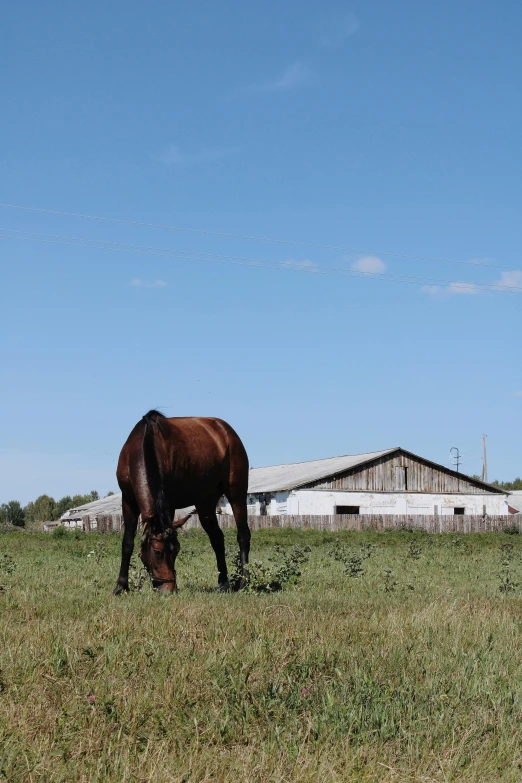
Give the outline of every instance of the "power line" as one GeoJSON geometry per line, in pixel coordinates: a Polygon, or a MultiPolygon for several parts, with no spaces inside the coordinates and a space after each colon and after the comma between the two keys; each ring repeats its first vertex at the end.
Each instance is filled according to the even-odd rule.
{"type": "Polygon", "coordinates": [[[522,287],[507,286],[496,283],[488,284],[480,284],[467,281],[448,280],[436,278],[377,273],[370,273],[336,267],[330,267],[315,265],[303,265],[298,262],[287,261],[283,262],[245,257],[212,255],[179,249],[157,248],[58,235],[41,234],[4,229],[0,229],[0,239],[12,239],[44,244],[58,245],[96,250],[109,250],[134,254],[181,260],[201,261],[236,266],[245,266],[274,269],[280,271],[292,271],[346,277],[357,277],[375,280],[416,284],[429,284],[439,286],[452,286],[455,290],[490,291],[502,293],[522,293],[522,287]]]}
{"type": "Polygon", "coordinates": [[[191,228],[149,222],[70,212],[45,208],[30,207],[5,203],[0,203],[0,208],[12,209],[16,210],[41,213],[91,220],[167,230],[251,241],[263,242],[310,248],[332,250],[343,252],[371,254],[404,259],[431,262],[490,267],[513,271],[518,269],[517,267],[470,260],[466,261],[400,253],[385,251],[351,248],[343,246],[306,242],[302,241],[253,236],[229,232],[221,232],[212,230],[191,228]]]}

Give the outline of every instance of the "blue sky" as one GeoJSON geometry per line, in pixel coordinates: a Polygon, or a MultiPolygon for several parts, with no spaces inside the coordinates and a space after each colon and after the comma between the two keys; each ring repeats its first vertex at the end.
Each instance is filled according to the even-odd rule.
{"type": "Polygon", "coordinates": [[[0,501],[116,489],[114,470],[121,445],[139,417],[155,405],[169,415],[217,415],[229,421],[243,437],[253,466],[377,450],[399,445],[447,465],[450,446],[460,447],[465,472],[480,472],[481,434],[487,432],[490,478],[510,479],[522,473],[522,365],[520,353],[522,268],[521,48],[522,6],[517,2],[289,2],[96,2],[70,4],[44,1],[15,3],[3,9],[0,42],[2,121],[0,125],[0,203],[125,220],[112,222],[1,207],[0,370],[0,501]],[[293,240],[301,245],[257,241],[224,234],[293,240]],[[508,293],[480,288],[493,283],[514,289],[508,293]],[[427,262],[426,257],[475,263],[427,262]],[[143,225],[198,229],[192,232],[143,225]],[[247,258],[271,263],[258,268],[247,258]]]}

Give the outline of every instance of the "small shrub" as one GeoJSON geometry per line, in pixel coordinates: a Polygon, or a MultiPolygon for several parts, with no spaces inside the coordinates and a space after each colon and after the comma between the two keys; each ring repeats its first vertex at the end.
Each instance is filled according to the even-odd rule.
{"type": "MultiPolygon", "coordinates": [[[[259,560],[253,560],[247,565],[248,583],[244,591],[254,593],[268,593],[282,591],[287,585],[297,583],[301,575],[301,565],[309,560],[308,555],[310,548],[296,545],[288,552],[276,544],[274,551],[276,556],[268,558],[268,565],[259,560]]],[[[239,551],[237,552],[229,579],[230,584],[233,589],[239,589],[242,577],[239,551]]]]}
{"type": "Polygon", "coordinates": [[[390,592],[394,591],[398,584],[398,582],[394,580],[394,575],[391,568],[387,567],[384,570],[384,592],[390,592]]]}
{"type": "Polygon", "coordinates": [[[514,591],[519,584],[513,581],[511,569],[514,550],[514,546],[511,542],[507,542],[500,545],[499,549],[500,555],[500,566],[501,566],[499,591],[503,593],[509,593],[514,591]]]}
{"type": "Polygon", "coordinates": [[[421,558],[422,549],[416,539],[411,539],[409,543],[407,557],[410,559],[417,560],[421,558]]]}
{"type": "Polygon", "coordinates": [[[132,592],[141,592],[148,576],[148,574],[145,568],[141,563],[137,563],[133,557],[129,567],[129,590],[132,592]]]}
{"type": "Polygon", "coordinates": [[[349,577],[356,578],[364,574],[364,570],[362,564],[364,559],[362,555],[355,552],[350,553],[345,560],[345,572],[349,577]]]}
{"type": "Polygon", "coordinates": [[[4,591],[8,589],[8,583],[4,582],[4,578],[10,576],[16,569],[16,563],[12,557],[5,553],[0,556],[0,591],[4,591]]]}
{"type": "Polygon", "coordinates": [[[59,525],[53,530],[51,534],[53,538],[63,538],[67,537],[68,532],[64,525],[59,525]]]}
{"type": "Polygon", "coordinates": [[[363,562],[371,557],[377,547],[368,542],[361,544],[358,552],[351,547],[345,546],[341,544],[339,539],[337,538],[328,552],[328,555],[337,561],[343,563],[345,572],[349,577],[356,578],[364,574],[363,562]]]}

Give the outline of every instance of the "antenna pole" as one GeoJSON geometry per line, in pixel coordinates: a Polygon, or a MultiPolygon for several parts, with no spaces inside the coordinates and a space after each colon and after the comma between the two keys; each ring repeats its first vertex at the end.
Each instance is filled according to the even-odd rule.
{"type": "Polygon", "coordinates": [[[482,435],[483,449],[483,458],[482,477],[482,481],[488,482],[487,459],[486,436],[485,434],[482,435]]]}
{"type": "Polygon", "coordinates": [[[456,467],[456,471],[459,472],[459,468],[461,460],[460,452],[458,448],[453,446],[450,450],[450,454],[452,459],[453,459],[453,463],[456,467]]]}

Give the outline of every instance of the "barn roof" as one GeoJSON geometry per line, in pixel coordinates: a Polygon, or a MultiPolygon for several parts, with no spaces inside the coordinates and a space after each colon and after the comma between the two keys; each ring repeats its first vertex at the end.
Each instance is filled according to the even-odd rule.
{"type": "MultiPolygon", "coordinates": [[[[80,520],[85,516],[89,516],[93,519],[98,517],[122,514],[122,493],[119,492],[112,495],[83,505],[69,510],[62,515],[60,519],[65,521],[80,520]]],[[[193,507],[183,509],[177,509],[175,516],[180,517],[189,512],[193,507]]]]}
{"type": "Polygon", "coordinates": [[[65,512],[60,519],[67,520],[81,519],[84,516],[88,515],[92,517],[113,515],[122,513],[122,493],[119,492],[107,497],[94,501],[88,503],[65,512]]]}
{"type": "Polygon", "coordinates": [[[490,492],[508,495],[507,491],[486,483],[433,462],[400,447],[395,447],[386,450],[362,454],[341,456],[306,462],[289,464],[260,468],[251,468],[249,476],[249,493],[254,494],[289,490],[303,487],[310,483],[336,475],[352,468],[361,466],[387,455],[398,452],[418,460],[434,468],[461,478],[486,489],[490,492]]]}
{"type": "Polygon", "coordinates": [[[249,492],[254,494],[258,493],[280,491],[294,489],[310,482],[322,479],[331,476],[394,452],[398,448],[392,448],[387,450],[355,455],[348,455],[305,462],[257,468],[251,468],[249,476],[249,492]]]}

